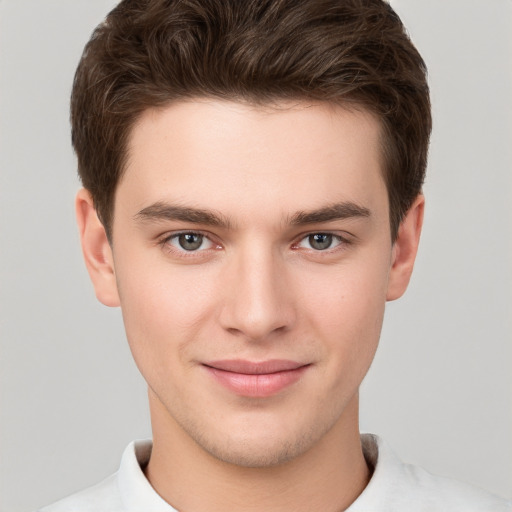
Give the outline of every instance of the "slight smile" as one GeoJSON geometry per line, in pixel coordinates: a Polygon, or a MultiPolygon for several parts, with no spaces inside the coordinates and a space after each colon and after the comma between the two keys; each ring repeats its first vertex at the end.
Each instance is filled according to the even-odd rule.
{"type": "Polygon", "coordinates": [[[207,371],[221,384],[228,389],[241,396],[260,398],[268,397],[277,393],[298,381],[310,365],[288,360],[271,360],[259,362],[254,362],[243,360],[221,360],[203,363],[207,371]]]}

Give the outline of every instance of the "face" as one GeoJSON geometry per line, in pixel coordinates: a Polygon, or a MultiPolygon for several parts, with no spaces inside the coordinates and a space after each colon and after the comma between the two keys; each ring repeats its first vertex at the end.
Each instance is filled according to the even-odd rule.
{"type": "Polygon", "coordinates": [[[207,452],[224,461],[249,466],[262,466],[284,461],[304,453],[344,420],[373,358],[378,342],[386,298],[395,284],[393,265],[397,252],[390,239],[387,193],[382,175],[379,124],[370,114],[329,105],[293,103],[266,108],[207,99],[180,103],[145,113],[133,128],[129,148],[129,163],[116,191],[112,249],[112,281],[96,288],[99,299],[110,305],[120,302],[131,351],[154,399],[171,424],[175,424],[207,452]]]}

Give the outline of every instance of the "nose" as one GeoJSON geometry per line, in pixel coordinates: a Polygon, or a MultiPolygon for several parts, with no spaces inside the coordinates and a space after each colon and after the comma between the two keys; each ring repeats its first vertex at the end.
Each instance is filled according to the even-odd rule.
{"type": "Polygon", "coordinates": [[[268,249],[262,248],[258,250],[245,251],[232,259],[226,267],[223,291],[223,298],[220,315],[221,326],[232,334],[242,336],[250,341],[262,341],[267,339],[278,332],[282,333],[291,329],[296,319],[295,310],[285,262],[279,256],[268,249]]]}

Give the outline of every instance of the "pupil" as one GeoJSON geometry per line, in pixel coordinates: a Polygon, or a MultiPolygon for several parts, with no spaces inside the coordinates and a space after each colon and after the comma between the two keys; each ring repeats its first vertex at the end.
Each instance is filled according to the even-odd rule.
{"type": "Polygon", "coordinates": [[[202,242],[202,235],[189,233],[179,235],[179,243],[182,248],[188,251],[196,250],[201,246],[202,242]]]}
{"type": "Polygon", "coordinates": [[[324,250],[330,247],[332,243],[332,235],[328,234],[313,234],[315,235],[310,235],[309,240],[310,245],[315,249],[320,250],[324,250]]]}

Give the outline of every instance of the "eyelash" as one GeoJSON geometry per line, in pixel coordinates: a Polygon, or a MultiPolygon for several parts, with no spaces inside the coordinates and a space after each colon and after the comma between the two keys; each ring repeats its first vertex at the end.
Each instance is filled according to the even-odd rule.
{"type": "MultiPolygon", "coordinates": [[[[175,254],[183,258],[197,257],[199,254],[220,249],[221,245],[212,240],[211,234],[200,231],[181,231],[165,235],[159,240],[158,244],[167,252],[175,254]],[[176,240],[183,235],[198,235],[203,237],[209,241],[214,246],[209,248],[200,250],[194,250],[178,249],[170,244],[171,240],[176,240]]],[[[333,247],[329,247],[323,250],[310,248],[305,249],[316,254],[330,254],[342,250],[353,243],[350,239],[341,235],[326,231],[315,231],[299,235],[295,242],[291,246],[292,250],[300,250],[299,245],[304,241],[310,237],[317,235],[331,236],[338,243],[333,247]]]]}
{"type": "Polygon", "coordinates": [[[220,248],[220,244],[213,241],[211,236],[207,233],[199,231],[182,231],[180,232],[175,232],[169,235],[169,234],[164,235],[158,242],[161,247],[167,252],[179,255],[179,257],[185,258],[190,257],[197,257],[198,253],[203,253],[207,251],[216,250],[220,248]],[[214,247],[206,249],[200,250],[194,250],[188,251],[185,249],[180,249],[173,247],[170,243],[173,239],[177,239],[183,235],[198,235],[209,241],[214,247]]]}
{"type": "MultiPolygon", "coordinates": [[[[331,253],[337,250],[340,250],[339,247],[348,245],[350,242],[348,239],[338,234],[327,232],[318,231],[320,232],[312,232],[301,236],[301,238],[295,243],[292,246],[293,249],[299,248],[300,244],[309,239],[316,236],[324,236],[331,237],[333,241],[337,241],[337,244],[333,247],[330,246],[324,249],[306,248],[309,250],[311,250],[316,253],[331,253]]],[[[311,245],[311,240],[309,240],[309,241],[311,245]]]]}

